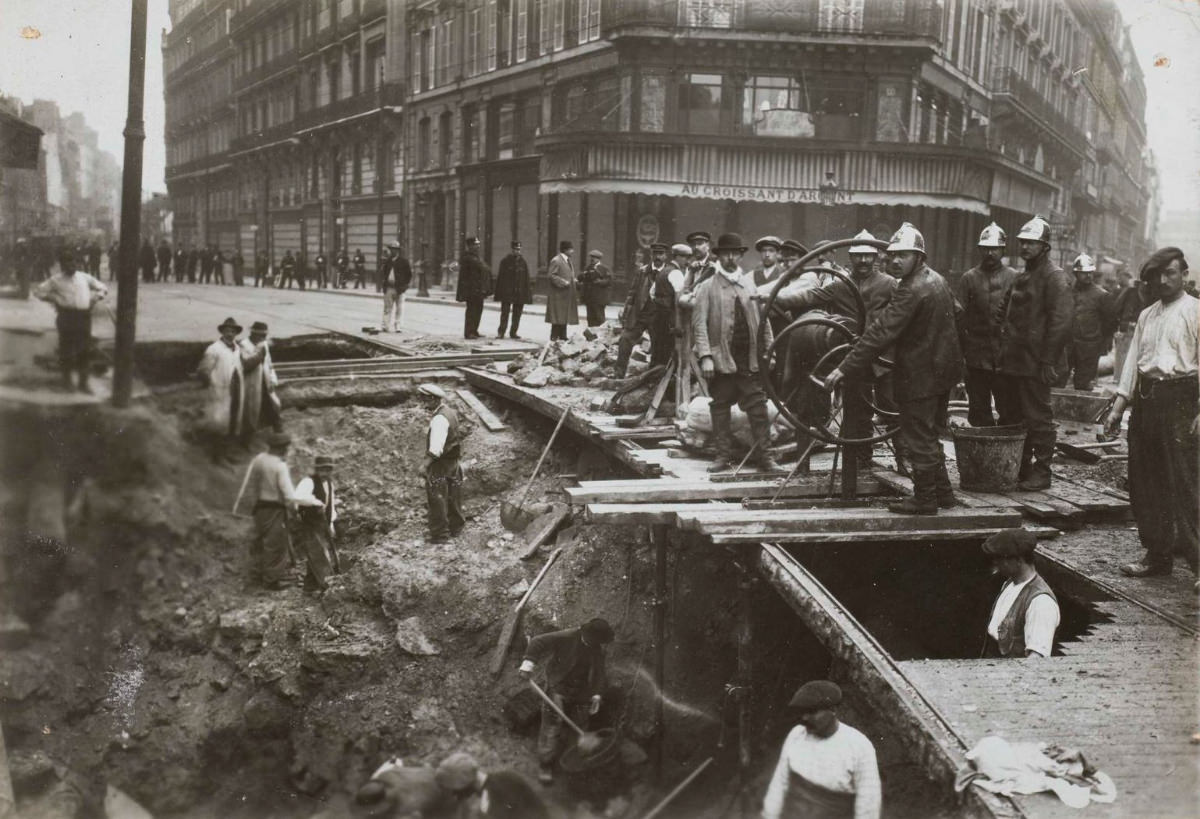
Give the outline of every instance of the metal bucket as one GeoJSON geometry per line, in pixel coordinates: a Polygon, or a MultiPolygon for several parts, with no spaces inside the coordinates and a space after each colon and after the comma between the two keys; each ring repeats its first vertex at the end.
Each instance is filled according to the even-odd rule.
{"type": "Polygon", "coordinates": [[[968,491],[995,492],[1010,491],[1016,487],[1026,435],[1026,429],[1020,425],[986,427],[965,427],[952,429],[961,488],[968,491]]]}
{"type": "Polygon", "coordinates": [[[576,743],[572,742],[559,758],[559,766],[564,775],[568,789],[574,795],[579,798],[601,802],[622,791],[628,786],[628,774],[621,760],[620,747],[621,737],[614,728],[605,728],[594,732],[600,743],[592,753],[583,754],[576,743]]]}

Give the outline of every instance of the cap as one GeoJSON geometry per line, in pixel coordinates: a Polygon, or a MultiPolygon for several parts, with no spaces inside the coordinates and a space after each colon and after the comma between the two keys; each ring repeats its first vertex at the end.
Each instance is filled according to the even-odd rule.
{"type": "MultiPolygon", "coordinates": [[[[848,251],[851,254],[868,254],[875,255],[877,248],[872,245],[851,245],[848,251]]],[[[875,241],[876,237],[864,228],[853,239],[858,240],[875,241]]]]}
{"type": "Polygon", "coordinates": [[[290,446],[292,439],[289,434],[281,432],[271,432],[266,437],[266,441],[269,447],[274,448],[290,446]]]}
{"type": "Polygon", "coordinates": [[[1018,239],[1025,240],[1030,240],[1042,242],[1048,245],[1050,244],[1050,227],[1047,221],[1039,215],[1035,215],[1032,219],[1023,225],[1018,235],[1018,239]]]}
{"type": "Polygon", "coordinates": [[[756,251],[761,252],[764,247],[771,246],[775,247],[778,251],[782,246],[782,240],[776,236],[768,235],[757,240],[754,246],[756,251]]]}
{"type": "Polygon", "coordinates": [[[814,711],[832,708],[841,703],[843,697],[841,688],[837,684],[827,680],[816,680],[805,683],[799,687],[789,702],[789,706],[803,711],[814,711]]]}
{"type": "Polygon", "coordinates": [[[808,249],[797,240],[788,238],[782,242],[781,249],[793,252],[800,256],[808,255],[808,249]]]}
{"type": "Polygon", "coordinates": [[[602,644],[611,643],[615,635],[611,626],[604,618],[593,618],[582,625],[581,631],[586,634],[593,636],[602,644]]]}
{"type": "Polygon", "coordinates": [[[469,245],[475,244],[479,244],[479,239],[475,236],[469,236],[465,238],[465,243],[469,245]]]}
{"type": "Polygon", "coordinates": [[[711,243],[712,239],[711,235],[706,231],[693,231],[687,235],[686,240],[689,244],[699,241],[705,241],[711,243]]]}
{"type": "Polygon", "coordinates": [[[743,252],[747,250],[745,243],[740,234],[734,233],[727,233],[721,235],[718,240],[714,251],[718,252],[732,250],[743,252]]]}
{"type": "Polygon", "coordinates": [[[418,387],[418,392],[422,394],[438,398],[444,400],[448,398],[448,395],[444,389],[438,385],[433,383],[423,383],[418,387]]]}
{"type": "Polygon", "coordinates": [[[603,253],[598,250],[594,249],[588,252],[588,256],[592,258],[601,259],[603,258],[603,253]]]}
{"type": "Polygon", "coordinates": [[[244,328],[236,322],[232,317],[227,317],[217,328],[219,332],[227,328],[231,328],[236,332],[240,333],[244,328]]]}
{"type": "MultiPolygon", "coordinates": [[[[664,242],[654,242],[650,244],[649,248],[652,252],[656,252],[660,251],[665,252],[669,251],[669,246],[664,242]]],[[[689,253],[691,252],[691,248],[689,246],[689,253]]]]}
{"type": "Polygon", "coordinates": [[[520,240],[514,240],[510,242],[510,247],[516,249],[514,248],[519,248],[523,245],[520,240]]]}
{"type": "Polygon", "coordinates": [[[324,466],[332,467],[335,463],[332,457],[324,455],[321,455],[316,457],[314,464],[315,467],[326,467],[324,466]]]}
{"type": "Polygon", "coordinates": [[[1022,528],[1014,528],[1000,531],[990,536],[982,545],[982,549],[985,554],[994,557],[1010,557],[1031,558],[1036,548],[1036,536],[1031,532],[1022,528]]]}
{"type": "Polygon", "coordinates": [[[256,321],[251,324],[250,331],[253,332],[260,332],[264,333],[268,332],[268,325],[264,322],[260,321],[256,321]]]}
{"type": "Polygon", "coordinates": [[[471,787],[475,784],[478,773],[478,764],[472,755],[463,752],[454,752],[436,767],[435,776],[436,783],[445,790],[453,792],[461,791],[471,787]]]}
{"type": "Polygon", "coordinates": [[[924,254],[926,250],[923,235],[910,222],[904,222],[891,238],[887,250],[891,252],[915,251],[924,254]]]}
{"type": "Polygon", "coordinates": [[[677,243],[671,246],[670,250],[673,255],[680,255],[691,256],[693,253],[693,248],[689,245],[685,243],[677,243]]]}
{"type": "Polygon", "coordinates": [[[1006,246],[1007,242],[1007,236],[1004,230],[997,224],[993,221],[983,229],[980,235],[977,247],[997,247],[1002,248],[1006,246]]]}
{"type": "Polygon", "coordinates": [[[1094,260],[1089,254],[1080,254],[1075,258],[1073,265],[1073,270],[1080,272],[1096,272],[1096,265],[1094,260]]]}

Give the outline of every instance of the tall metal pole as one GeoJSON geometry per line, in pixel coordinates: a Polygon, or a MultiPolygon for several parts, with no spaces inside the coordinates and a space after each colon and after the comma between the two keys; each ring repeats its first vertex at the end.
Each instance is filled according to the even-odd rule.
{"type": "Polygon", "coordinates": [[[669,529],[666,525],[656,524],[652,529],[655,551],[655,587],[653,607],[654,612],[653,619],[655,650],[654,682],[656,688],[654,710],[654,720],[656,731],[655,752],[653,762],[655,779],[661,778],[666,740],[665,733],[664,699],[665,694],[666,638],[666,623],[668,590],[667,585],[667,574],[669,529]]]}
{"type": "Polygon", "coordinates": [[[145,131],[143,113],[147,16],[147,0],[132,0],[127,117],[124,133],[125,142],[120,233],[120,261],[114,361],[113,406],[128,407],[132,394],[134,345],[136,333],[137,291],[137,260],[140,242],[141,196],[145,131]]]}

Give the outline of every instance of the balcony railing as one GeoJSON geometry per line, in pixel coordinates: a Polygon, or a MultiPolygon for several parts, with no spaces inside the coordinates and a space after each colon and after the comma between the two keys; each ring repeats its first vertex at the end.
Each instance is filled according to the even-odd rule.
{"type": "Polygon", "coordinates": [[[993,91],[997,101],[1015,103],[1034,121],[1051,129],[1064,141],[1077,149],[1083,144],[1084,136],[1080,129],[1063,115],[1011,67],[999,71],[999,79],[993,91]]]}
{"type": "Polygon", "coordinates": [[[227,159],[225,152],[210,154],[178,164],[166,166],[165,177],[170,178],[190,173],[224,163],[227,159]]]}
{"type": "Polygon", "coordinates": [[[285,7],[291,7],[295,5],[295,0],[257,0],[232,15],[230,23],[230,33],[236,36],[241,30],[267,16],[278,8],[285,7]]]}
{"type": "Polygon", "coordinates": [[[280,71],[297,64],[297,52],[293,50],[285,54],[280,55],[258,67],[234,77],[233,86],[235,91],[244,89],[280,71]]]}
{"type": "Polygon", "coordinates": [[[403,101],[403,87],[399,84],[385,83],[381,91],[370,90],[304,112],[294,121],[295,129],[299,131],[333,122],[378,108],[381,104],[387,106],[400,105],[403,101]]]}
{"type": "Polygon", "coordinates": [[[291,137],[295,132],[297,127],[295,121],[279,124],[255,132],[251,134],[240,136],[231,140],[231,151],[237,152],[246,150],[280,141],[291,137]]]}

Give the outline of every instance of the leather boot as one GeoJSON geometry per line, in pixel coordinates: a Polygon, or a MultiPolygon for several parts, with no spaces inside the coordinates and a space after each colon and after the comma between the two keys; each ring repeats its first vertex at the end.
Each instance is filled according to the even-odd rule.
{"type": "Polygon", "coordinates": [[[1040,438],[1029,446],[1031,458],[1024,475],[1019,475],[1018,489],[1022,491],[1039,491],[1051,487],[1051,462],[1053,457],[1056,435],[1052,432],[1047,436],[1040,438]]]}
{"type": "Polygon", "coordinates": [[[755,453],[755,460],[761,471],[768,472],[783,471],[781,466],[772,458],[769,451],[770,439],[770,423],[766,405],[762,404],[753,408],[747,413],[756,448],[755,453]]]}
{"type": "Polygon", "coordinates": [[[907,477],[911,477],[911,471],[909,466],[905,449],[898,436],[892,438],[892,445],[896,466],[896,470],[897,474],[907,477]]]}
{"type": "Polygon", "coordinates": [[[935,489],[938,509],[943,509],[956,507],[962,505],[954,494],[951,482],[946,466],[943,461],[935,472],[935,489]]]}
{"type": "Polygon", "coordinates": [[[938,510],[936,486],[936,470],[920,470],[914,469],[912,476],[914,487],[914,492],[912,496],[888,505],[888,510],[897,514],[920,515],[936,515],[938,510]]]}
{"type": "Polygon", "coordinates": [[[732,454],[731,407],[724,408],[711,408],[711,415],[713,430],[713,439],[717,452],[715,461],[706,470],[711,473],[730,471],[734,465],[732,454]]]}

